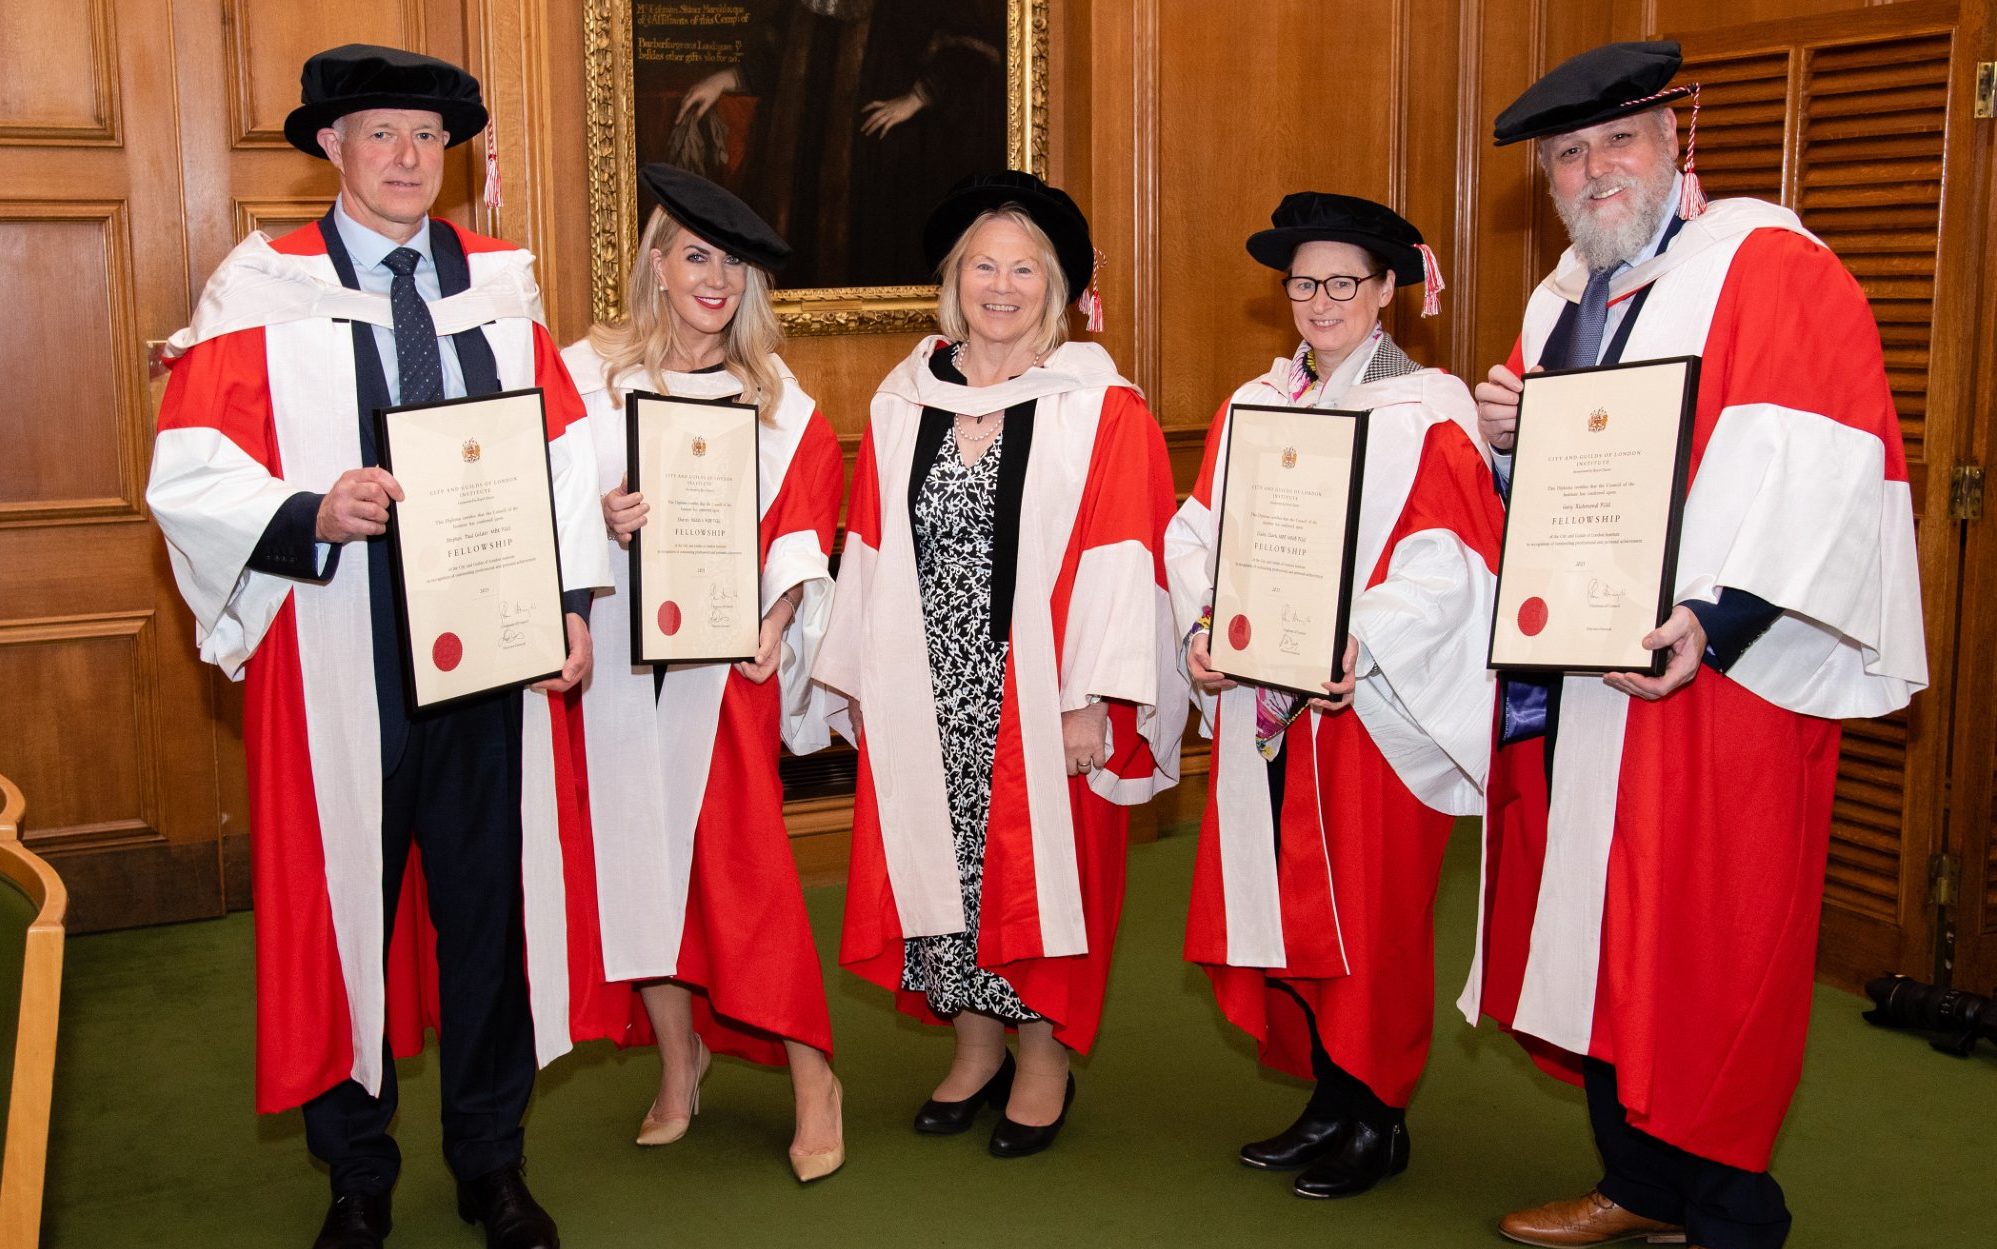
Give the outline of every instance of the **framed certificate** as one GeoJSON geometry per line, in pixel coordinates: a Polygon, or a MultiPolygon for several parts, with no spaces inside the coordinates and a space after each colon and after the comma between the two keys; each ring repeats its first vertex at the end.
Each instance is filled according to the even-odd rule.
{"type": "Polygon", "coordinates": [[[1498,583],[1489,665],[1494,668],[1572,672],[1662,672],[1666,654],[1644,650],[1640,640],[1670,614],[1700,359],[1688,357],[1531,374],[1524,379],[1498,583]]]}
{"type": "Polygon", "coordinates": [[[1230,411],[1225,475],[1218,491],[1219,531],[1210,654],[1212,669],[1237,680],[1323,698],[1325,679],[1340,680],[1347,635],[1368,419],[1368,412],[1236,404],[1230,411]]]}
{"type": "Polygon", "coordinates": [[[760,505],[758,409],[736,402],[681,399],[634,391],[626,402],[628,489],[645,492],[650,509],[646,522],[631,538],[632,663],[715,662],[753,659],[760,635],[760,505]]]}
{"type": "Polygon", "coordinates": [[[406,497],[389,508],[388,538],[407,707],[416,712],[559,675],[567,658],[559,557],[542,391],[526,390],[376,411],[381,466],[395,476],[406,497]]]}

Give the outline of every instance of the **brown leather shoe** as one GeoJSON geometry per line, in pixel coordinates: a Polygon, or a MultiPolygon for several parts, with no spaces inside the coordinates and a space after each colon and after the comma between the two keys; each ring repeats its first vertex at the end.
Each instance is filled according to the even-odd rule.
{"type": "Polygon", "coordinates": [[[1642,1217],[1625,1209],[1595,1190],[1580,1197],[1552,1202],[1533,1209],[1508,1214],[1500,1221],[1498,1230],[1510,1240],[1547,1249],[1600,1245],[1641,1239],[1653,1244],[1685,1244],[1684,1228],[1642,1217]]]}

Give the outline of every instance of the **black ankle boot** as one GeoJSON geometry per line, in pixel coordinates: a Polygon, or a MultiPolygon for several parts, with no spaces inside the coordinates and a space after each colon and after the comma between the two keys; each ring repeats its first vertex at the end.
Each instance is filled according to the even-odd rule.
{"type": "Polygon", "coordinates": [[[1241,1146],[1239,1157],[1241,1164],[1258,1169],[1284,1171],[1301,1168],[1334,1151],[1341,1146],[1353,1122],[1350,1112],[1318,1106],[1315,1099],[1291,1125],[1278,1135],[1241,1146]]]}
{"type": "Polygon", "coordinates": [[[913,1127],[918,1133],[938,1135],[958,1134],[970,1128],[979,1110],[986,1106],[1003,1107],[1009,1098],[1016,1065],[1008,1049],[999,1068],[980,1090],[970,1098],[958,1101],[927,1100],[914,1116],[913,1127]]]}
{"type": "Polygon", "coordinates": [[[1346,1197],[1363,1193],[1382,1180],[1405,1170],[1409,1160],[1409,1139],[1403,1109],[1389,1109],[1386,1114],[1361,1113],[1354,1116],[1351,1127],[1338,1148],[1320,1158],[1294,1180],[1293,1191],[1300,1197],[1323,1199],[1346,1197]]]}

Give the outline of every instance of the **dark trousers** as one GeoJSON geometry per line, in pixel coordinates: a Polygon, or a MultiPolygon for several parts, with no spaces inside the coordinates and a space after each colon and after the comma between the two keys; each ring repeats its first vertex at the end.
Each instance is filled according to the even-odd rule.
{"type": "MultiPolygon", "coordinates": [[[[1316,1083],[1309,1104],[1309,1112],[1323,1119],[1352,1113],[1371,1123],[1385,1122],[1397,1109],[1381,1101],[1365,1083],[1333,1062],[1320,1039],[1314,1013],[1307,1000],[1291,986],[1281,981],[1271,981],[1289,995],[1303,1011],[1311,1042],[1313,1073],[1316,1083]]],[[[1285,750],[1267,763],[1275,839],[1275,852],[1280,856],[1287,759],[1285,750]]]]}
{"type": "MultiPolygon", "coordinates": [[[[411,722],[400,759],[383,781],[384,941],[392,928],[411,845],[420,847],[430,913],[436,929],[440,1017],[438,1021],[443,1140],[447,1164],[460,1180],[475,1179],[521,1160],[522,1124],[537,1067],[525,977],[521,879],[520,771],[520,697],[513,695],[487,699],[411,722]]],[[[395,1184],[401,1156],[389,1130],[398,1103],[394,1065],[387,1060],[379,1097],[349,1079],[304,1105],[309,1151],[330,1166],[334,1193],[382,1193],[395,1184]]]]}
{"type": "Polygon", "coordinates": [[[1688,1243],[1707,1249],[1773,1249],[1786,1241],[1791,1221],[1780,1186],[1767,1172],[1750,1172],[1701,1157],[1661,1141],[1631,1126],[1619,1100],[1614,1066],[1588,1058],[1583,1063],[1584,1084],[1593,1133],[1606,1170],[1598,1189],[1613,1202],[1643,1217],[1686,1226],[1688,1243]]]}

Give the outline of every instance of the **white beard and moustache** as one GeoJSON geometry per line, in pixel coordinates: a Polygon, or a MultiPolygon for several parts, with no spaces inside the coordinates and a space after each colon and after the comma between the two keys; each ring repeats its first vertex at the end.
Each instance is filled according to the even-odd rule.
{"type": "Polygon", "coordinates": [[[1591,270],[1612,269],[1621,263],[1634,262],[1654,237],[1670,209],[1670,194],[1677,172],[1672,162],[1662,160],[1647,181],[1626,175],[1612,175],[1590,180],[1573,199],[1564,199],[1556,192],[1551,195],[1557,212],[1569,232],[1574,249],[1591,270]],[[1586,206],[1593,195],[1619,188],[1636,197],[1633,209],[1620,224],[1606,225],[1598,222],[1586,206]]]}

